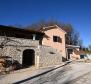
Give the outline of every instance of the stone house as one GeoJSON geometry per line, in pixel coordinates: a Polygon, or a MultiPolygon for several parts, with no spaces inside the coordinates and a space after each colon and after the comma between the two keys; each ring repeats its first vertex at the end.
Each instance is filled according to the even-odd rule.
{"type": "Polygon", "coordinates": [[[80,51],[80,46],[70,45],[66,45],[66,54],[67,60],[75,60],[80,59],[80,54],[77,53],[80,51]]]}
{"type": "Polygon", "coordinates": [[[51,46],[53,48],[58,50],[56,51],[59,51],[65,59],[66,57],[66,50],[65,37],[66,32],[60,28],[56,25],[52,26],[44,27],[43,28],[41,31],[44,33],[45,33],[46,36],[44,38],[43,36],[42,45],[49,46],[51,46]]]}
{"type": "Polygon", "coordinates": [[[12,57],[14,61],[15,60],[16,60],[24,67],[28,67],[26,66],[34,65],[38,67],[39,65],[38,66],[39,60],[38,62],[40,52],[39,47],[40,44],[41,46],[41,40],[43,36],[43,33],[34,31],[30,30],[32,31],[29,31],[22,29],[12,27],[4,26],[0,26],[0,45],[1,43],[0,48],[0,56],[5,56],[12,57]]]}
{"type": "MultiPolygon", "coordinates": [[[[17,60],[22,66],[23,67],[28,67],[33,65],[34,66],[40,68],[38,67],[43,67],[55,65],[63,63],[62,62],[62,58],[68,59],[68,56],[70,55],[71,57],[70,53],[69,55],[66,54],[68,53],[67,48],[68,48],[65,43],[65,36],[66,32],[57,26],[57,25],[45,27],[41,30],[37,31],[31,30],[27,30],[13,27],[5,26],[0,25],[0,56],[6,56],[10,57],[14,60],[17,60]]],[[[73,50],[71,54],[73,54],[73,53],[78,57],[74,52],[73,50]]],[[[73,49],[72,47],[71,49],[73,49]]]]}
{"type": "Polygon", "coordinates": [[[80,59],[80,54],[78,54],[74,51],[76,50],[79,51],[80,46],[71,45],[67,45],[66,42],[66,41],[65,37],[66,33],[63,29],[56,25],[52,26],[44,27],[43,28],[39,30],[44,33],[45,33],[46,36],[44,38],[43,36],[42,45],[48,46],[52,46],[51,47],[56,49],[62,54],[62,58],[64,59],[62,59],[63,61],[68,60],[73,60],[80,59]]]}

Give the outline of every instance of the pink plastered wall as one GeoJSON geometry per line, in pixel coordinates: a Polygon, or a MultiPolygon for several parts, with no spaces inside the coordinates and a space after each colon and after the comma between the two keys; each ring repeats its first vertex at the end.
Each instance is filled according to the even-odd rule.
{"type": "MultiPolygon", "coordinates": [[[[73,57],[76,61],[76,59],[80,59],[80,55],[76,54],[73,50],[73,57]]],[[[77,48],[75,49],[79,51],[79,48],[77,48]]]]}
{"type": "Polygon", "coordinates": [[[42,41],[42,44],[48,46],[50,46],[56,49],[62,53],[62,56],[66,57],[65,43],[65,32],[62,32],[64,31],[58,28],[52,28],[54,29],[50,29],[44,32],[49,38],[44,37],[42,41]],[[53,36],[59,36],[62,40],[62,42],[53,42],[53,36]]]}

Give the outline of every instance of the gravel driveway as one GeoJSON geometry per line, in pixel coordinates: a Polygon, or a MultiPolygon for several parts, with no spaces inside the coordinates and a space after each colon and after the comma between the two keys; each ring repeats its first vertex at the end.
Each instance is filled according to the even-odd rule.
{"type": "Polygon", "coordinates": [[[17,73],[17,72],[13,74],[10,74],[5,77],[2,79],[0,79],[0,83],[3,84],[12,84],[10,83],[19,84],[91,84],[91,80],[90,76],[91,78],[91,72],[90,74],[91,70],[91,63],[79,63],[75,62],[77,63],[71,63],[65,66],[56,68],[55,69],[51,68],[42,69],[33,71],[32,73],[30,70],[31,69],[27,69],[23,71],[17,73]],[[87,73],[90,73],[88,77],[87,73]],[[45,71],[42,73],[42,72],[44,69],[45,71]],[[34,73],[35,75],[35,76],[33,75],[34,73]]]}
{"type": "Polygon", "coordinates": [[[89,63],[72,63],[70,64],[69,64],[63,67],[57,69],[45,74],[35,78],[34,79],[23,82],[20,83],[25,84],[70,84],[72,83],[77,84],[75,82],[77,81],[73,82],[72,81],[74,80],[82,78],[80,77],[86,74],[91,71],[91,64],[89,63]]]}

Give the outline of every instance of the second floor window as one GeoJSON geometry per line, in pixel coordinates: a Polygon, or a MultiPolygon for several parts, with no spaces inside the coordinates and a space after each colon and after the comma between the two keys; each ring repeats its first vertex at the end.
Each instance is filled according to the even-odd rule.
{"type": "Polygon", "coordinates": [[[58,42],[62,43],[62,39],[58,36],[53,36],[53,40],[54,42],[58,42]]]}

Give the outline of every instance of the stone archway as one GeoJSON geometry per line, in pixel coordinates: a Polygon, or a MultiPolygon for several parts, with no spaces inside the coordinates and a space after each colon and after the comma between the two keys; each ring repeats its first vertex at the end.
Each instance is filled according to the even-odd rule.
{"type": "Polygon", "coordinates": [[[35,51],[32,49],[27,49],[23,51],[23,55],[22,64],[23,67],[27,67],[31,66],[35,64],[35,51]]]}

